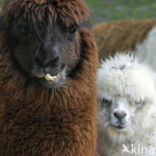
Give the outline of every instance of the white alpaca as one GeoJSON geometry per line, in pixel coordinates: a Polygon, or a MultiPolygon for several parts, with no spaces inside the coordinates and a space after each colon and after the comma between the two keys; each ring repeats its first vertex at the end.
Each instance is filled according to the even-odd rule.
{"type": "Polygon", "coordinates": [[[102,156],[156,156],[156,87],[155,89],[156,78],[155,73],[147,66],[140,62],[134,57],[127,54],[118,54],[113,58],[108,59],[104,62],[102,62],[100,69],[99,67],[97,84],[98,88],[98,134],[99,132],[98,140],[98,144],[101,155],[102,156]]]}

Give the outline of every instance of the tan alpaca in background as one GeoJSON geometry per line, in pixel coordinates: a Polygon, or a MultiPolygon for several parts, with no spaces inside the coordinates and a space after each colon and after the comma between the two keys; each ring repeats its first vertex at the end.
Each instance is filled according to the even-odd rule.
{"type": "Polygon", "coordinates": [[[135,55],[142,61],[147,63],[148,64],[154,69],[156,69],[156,63],[155,59],[156,53],[156,19],[145,19],[137,20],[139,19],[133,20],[114,21],[112,22],[104,23],[96,25],[93,29],[93,30],[99,50],[99,56],[100,60],[104,60],[110,56],[114,56],[115,55],[117,51],[123,52],[127,51],[131,51],[135,55]]]}

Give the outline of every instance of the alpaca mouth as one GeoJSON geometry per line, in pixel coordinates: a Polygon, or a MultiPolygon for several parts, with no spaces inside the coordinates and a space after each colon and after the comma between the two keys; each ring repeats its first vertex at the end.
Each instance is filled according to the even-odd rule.
{"type": "Polygon", "coordinates": [[[48,81],[54,81],[58,78],[57,74],[56,76],[52,76],[49,74],[47,74],[47,76],[46,74],[44,78],[48,81]]]}
{"type": "Polygon", "coordinates": [[[66,76],[65,77],[66,73],[66,68],[64,64],[63,64],[61,68],[63,69],[55,75],[53,75],[49,73],[47,73],[44,77],[45,80],[51,82],[59,82],[60,80],[64,80],[66,76]]]}
{"type": "Polygon", "coordinates": [[[49,73],[44,76],[44,78],[46,81],[53,82],[59,82],[60,80],[64,80],[66,76],[65,77],[66,73],[66,69],[64,69],[56,75],[53,75],[53,76],[49,73]]]}
{"type": "Polygon", "coordinates": [[[56,74],[49,73],[41,75],[42,76],[38,75],[40,76],[36,75],[38,76],[35,75],[38,81],[37,82],[36,80],[37,84],[41,84],[43,86],[47,88],[59,88],[63,85],[65,84],[67,75],[67,69],[65,66],[63,69],[56,74]]]}
{"type": "Polygon", "coordinates": [[[120,126],[115,126],[116,129],[121,130],[125,128],[124,126],[118,125],[120,126]]]}
{"type": "Polygon", "coordinates": [[[126,128],[128,126],[124,125],[120,125],[122,124],[118,125],[113,125],[111,126],[118,130],[122,130],[126,128]]]}

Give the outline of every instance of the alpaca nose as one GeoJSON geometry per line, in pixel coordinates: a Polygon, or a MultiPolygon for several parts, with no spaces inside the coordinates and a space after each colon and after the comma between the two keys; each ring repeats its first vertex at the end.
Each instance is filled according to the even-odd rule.
{"type": "Polygon", "coordinates": [[[60,59],[59,54],[59,50],[57,46],[53,45],[52,46],[49,42],[45,42],[40,48],[40,50],[39,50],[37,55],[35,57],[36,62],[41,66],[43,67],[47,67],[51,66],[54,67],[59,66],[59,61],[60,59]]]}
{"type": "Polygon", "coordinates": [[[126,112],[122,111],[116,111],[115,113],[114,111],[114,115],[117,119],[121,120],[127,116],[126,112]]]}

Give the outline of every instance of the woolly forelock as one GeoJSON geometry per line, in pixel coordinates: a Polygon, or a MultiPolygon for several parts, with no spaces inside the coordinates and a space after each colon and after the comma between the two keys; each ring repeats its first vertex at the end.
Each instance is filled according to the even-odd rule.
{"type": "Polygon", "coordinates": [[[36,23],[37,21],[41,22],[48,21],[50,25],[51,25],[59,21],[63,24],[64,24],[68,27],[72,24],[78,24],[84,21],[88,18],[88,9],[82,0],[5,0],[4,7],[4,17],[6,22],[13,18],[17,18],[21,16],[22,16],[28,21],[36,23]]]}
{"type": "Polygon", "coordinates": [[[122,53],[118,53],[113,57],[111,57],[105,61],[103,61],[100,68],[99,67],[98,75],[98,79],[97,83],[98,87],[98,94],[101,100],[105,97],[107,97],[111,99],[116,96],[126,96],[133,101],[135,99],[137,102],[138,98],[137,100],[138,97],[144,100],[144,98],[149,99],[155,99],[155,74],[146,64],[139,62],[139,60],[131,54],[133,52],[130,52],[126,54],[126,52],[122,53]]]}

